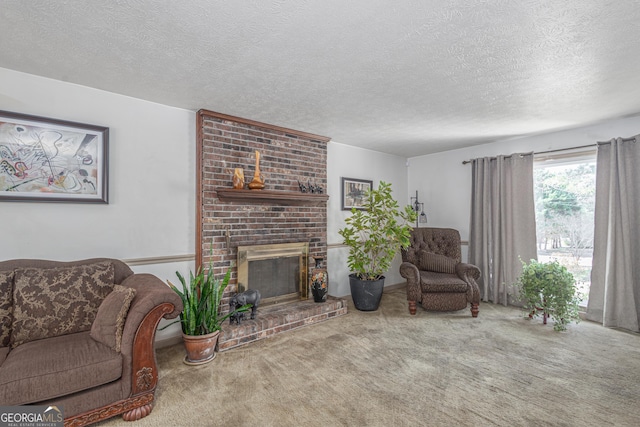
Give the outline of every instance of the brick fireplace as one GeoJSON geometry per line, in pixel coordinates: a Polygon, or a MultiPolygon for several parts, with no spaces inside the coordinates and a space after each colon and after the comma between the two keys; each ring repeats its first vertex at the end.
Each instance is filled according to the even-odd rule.
{"type": "MultiPolygon", "coordinates": [[[[303,243],[308,244],[308,256],[327,259],[327,226],[326,193],[301,193],[299,183],[327,189],[326,167],[327,145],[329,138],[208,111],[200,110],[197,116],[197,177],[196,264],[206,266],[212,261],[215,275],[221,277],[232,266],[231,282],[225,295],[225,301],[238,290],[237,247],[264,245],[303,243]],[[255,171],[256,152],[260,153],[260,170],[266,183],[263,190],[232,189],[232,180],[235,168],[243,168],[247,184],[251,180],[255,171]]],[[[327,303],[317,304],[303,298],[288,304],[259,308],[257,320],[246,320],[239,326],[225,324],[219,343],[220,351],[286,330],[346,313],[346,305],[343,300],[332,298],[327,303]]]]}

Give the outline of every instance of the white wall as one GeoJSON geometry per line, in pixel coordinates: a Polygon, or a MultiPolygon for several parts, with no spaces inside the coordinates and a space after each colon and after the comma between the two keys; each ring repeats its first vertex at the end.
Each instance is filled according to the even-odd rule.
{"type": "MultiPolygon", "coordinates": [[[[471,164],[462,165],[462,161],[474,158],[519,152],[538,152],[594,144],[598,141],[605,141],[615,137],[626,137],[640,134],[640,117],[631,117],[623,119],[613,120],[591,126],[493,143],[417,157],[409,159],[408,187],[411,194],[417,189],[424,204],[429,226],[457,228],[460,232],[462,240],[468,240],[470,221],[471,184],[471,164]]],[[[463,259],[467,258],[466,247],[463,247],[463,259]]]]}
{"type": "MultiPolygon", "coordinates": [[[[15,112],[109,127],[109,204],[50,203],[30,202],[0,202],[0,222],[2,226],[0,260],[19,258],[40,258],[58,260],[72,260],[93,257],[108,257],[126,259],[193,254],[195,242],[195,113],[90,88],[0,68],[0,109],[15,112]]],[[[167,265],[136,269],[153,273],[165,269],[167,265]]],[[[188,262],[177,266],[188,269],[188,262]]]]}
{"type": "MultiPolygon", "coordinates": [[[[328,223],[327,238],[329,247],[327,265],[329,276],[329,294],[336,296],[350,295],[347,262],[348,250],[345,246],[341,247],[342,239],[338,232],[345,225],[344,220],[349,216],[351,212],[341,210],[341,177],[372,180],[375,189],[380,181],[391,183],[394,196],[401,206],[410,203],[407,187],[406,159],[400,157],[354,147],[331,141],[328,146],[327,158],[328,194],[330,195],[328,203],[328,223]]],[[[405,282],[399,273],[400,256],[398,255],[386,276],[385,285],[387,286],[405,282]]]]}
{"type": "MultiPolygon", "coordinates": [[[[109,204],[48,203],[32,202],[0,202],[0,260],[19,258],[39,258],[63,261],[94,257],[108,257],[120,259],[135,259],[194,254],[195,244],[195,112],[179,109],[90,88],[0,68],[0,110],[109,127],[109,204]]],[[[175,270],[186,272],[194,267],[192,260],[134,266],[134,272],[155,274],[162,280],[175,279],[175,270]]],[[[158,333],[159,338],[179,333],[179,324],[158,333]]]]}

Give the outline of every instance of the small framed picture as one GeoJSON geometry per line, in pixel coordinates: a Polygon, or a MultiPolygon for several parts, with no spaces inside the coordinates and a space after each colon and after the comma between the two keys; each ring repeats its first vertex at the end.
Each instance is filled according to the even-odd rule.
{"type": "Polygon", "coordinates": [[[353,208],[364,210],[365,196],[367,191],[373,189],[373,181],[349,178],[342,177],[341,191],[342,199],[342,210],[350,210],[353,208]]]}
{"type": "Polygon", "coordinates": [[[4,111],[0,111],[0,201],[72,202],[77,203],[108,203],[108,140],[109,128],[28,115],[4,111]]]}

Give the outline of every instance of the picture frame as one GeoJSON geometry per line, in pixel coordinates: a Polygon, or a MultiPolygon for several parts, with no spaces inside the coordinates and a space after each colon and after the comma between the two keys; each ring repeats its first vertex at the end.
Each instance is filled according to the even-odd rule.
{"type": "Polygon", "coordinates": [[[43,202],[108,203],[108,159],[109,127],[79,123],[0,110],[0,201],[43,202]]]}
{"type": "Polygon", "coordinates": [[[364,196],[368,190],[372,190],[373,186],[373,180],[366,180],[342,177],[341,180],[341,190],[342,210],[350,210],[354,208],[361,210],[365,209],[363,206],[365,201],[364,196]]]}

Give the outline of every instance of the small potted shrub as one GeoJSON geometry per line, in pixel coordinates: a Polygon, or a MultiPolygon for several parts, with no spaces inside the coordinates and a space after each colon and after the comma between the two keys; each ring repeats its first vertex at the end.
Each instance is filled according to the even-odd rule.
{"type": "Polygon", "coordinates": [[[225,290],[228,285],[231,273],[231,268],[228,269],[223,279],[219,280],[214,277],[212,263],[210,263],[206,274],[200,266],[195,275],[190,271],[188,284],[183,276],[176,270],[176,274],[182,285],[182,290],[167,281],[171,288],[179,295],[182,300],[184,308],[180,316],[180,320],[186,352],[185,363],[192,365],[207,363],[215,358],[215,351],[222,324],[226,319],[238,312],[246,312],[252,305],[247,304],[224,315],[220,315],[221,301],[225,290]]]}
{"type": "Polygon", "coordinates": [[[407,205],[404,210],[400,210],[398,203],[393,198],[391,192],[391,184],[381,181],[378,188],[367,191],[363,210],[352,209],[352,215],[345,220],[346,226],[339,231],[345,245],[349,247],[348,266],[352,273],[349,277],[352,298],[356,309],[364,311],[372,311],[378,308],[384,285],[384,273],[388,271],[394,258],[401,248],[407,248],[410,243],[411,224],[416,220],[416,213],[411,206],[407,205]]]}
{"type": "Polygon", "coordinates": [[[523,263],[523,271],[517,282],[520,295],[530,319],[542,313],[545,323],[548,316],[554,319],[554,330],[559,331],[566,330],[566,325],[573,321],[579,322],[578,305],[580,298],[573,275],[557,261],[542,263],[532,259],[529,264],[523,263]]]}

